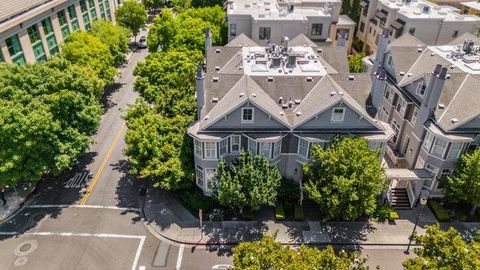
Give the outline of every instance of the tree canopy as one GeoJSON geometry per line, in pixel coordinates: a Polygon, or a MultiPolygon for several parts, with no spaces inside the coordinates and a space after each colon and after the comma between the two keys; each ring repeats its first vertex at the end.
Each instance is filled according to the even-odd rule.
{"type": "Polygon", "coordinates": [[[480,149],[476,149],[475,151],[465,154],[461,157],[454,175],[442,180],[447,182],[446,183],[444,190],[447,199],[454,202],[465,202],[472,205],[471,215],[472,213],[472,216],[480,203],[480,149]]]}
{"type": "Polygon", "coordinates": [[[425,235],[416,236],[416,242],[423,246],[420,248],[415,248],[414,251],[417,257],[411,258],[403,263],[404,268],[408,270],[415,270],[420,269],[425,270],[448,269],[480,269],[480,244],[478,234],[475,238],[465,241],[455,229],[451,227],[446,231],[441,231],[438,225],[427,226],[425,235]]]}
{"type": "Polygon", "coordinates": [[[166,5],[168,2],[168,0],[142,0],[142,3],[145,7],[146,8],[151,11],[159,8],[166,5]]]}
{"type": "Polygon", "coordinates": [[[379,196],[386,187],[386,179],[383,168],[380,161],[378,150],[370,150],[367,141],[363,138],[348,137],[342,139],[338,138],[333,141],[332,145],[328,148],[324,149],[317,145],[312,148],[311,160],[304,167],[304,175],[305,181],[304,188],[310,198],[318,204],[326,220],[354,220],[364,214],[370,215],[375,210],[379,196]]]}
{"type": "Polygon", "coordinates": [[[115,14],[118,24],[130,30],[131,34],[135,37],[140,33],[140,29],[146,25],[147,19],[147,14],[144,5],[140,3],[135,0],[125,0],[120,7],[116,10],[115,14]]]}
{"type": "Polygon", "coordinates": [[[62,51],[61,56],[72,63],[81,66],[85,66],[91,68],[99,78],[103,79],[106,85],[114,81],[113,79],[117,72],[114,66],[114,58],[111,53],[109,46],[104,43],[92,34],[88,32],[81,31],[70,34],[67,40],[62,46],[62,51]]]}
{"type": "Polygon", "coordinates": [[[260,241],[247,242],[243,242],[233,249],[233,260],[235,269],[243,270],[244,269],[270,269],[274,270],[323,269],[350,270],[365,270],[369,268],[365,266],[366,258],[360,256],[355,252],[349,253],[342,251],[337,254],[331,246],[328,246],[324,249],[319,249],[315,247],[308,247],[303,245],[299,248],[294,250],[275,241],[275,236],[264,235],[260,241]]]}
{"type": "Polygon", "coordinates": [[[149,38],[147,42],[150,51],[156,51],[160,46],[163,50],[176,49],[180,49],[189,51],[194,50],[203,51],[204,47],[204,34],[206,28],[210,28],[212,36],[212,41],[215,46],[223,43],[222,35],[225,31],[226,25],[223,20],[225,13],[219,5],[214,7],[196,8],[187,9],[176,15],[170,10],[166,8],[162,9],[160,15],[154,19],[153,25],[149,28],[149,38]]]}
{"type": "Polygon", "coordinates": [[[281,181],[281,175],[277,167],[270,166],[269,162],[264,156],[258,155],[254,156],[249,152],[242,151],[238,158],[238,164],[228,167],[224,159],[219,163],[217,176],[218,182],[214,187],[214,195],[220,204],[229,207],[249,207],[250,209],[257,210],[264,205],[274,206],[277,198],[277,191],[281,181]]]}
{"type": "Polygon", "coordinates": [[[363,61],[362,59],[365,57],[365,53],[363,52],[361,52],[350,56],[348,60],[350,73],[351,72],[356,73],[360,73],[365,71],[366,70],[366,66],[363,61]]]}
{"type": "Polygon", "coordinates": [[[99,98],[103,90],[103,82],[97,78],[95,73],[89,68],[71,64],[61,57],[55,57],[45,63],[26,65],[0,64],[0,120],[0,146],[0,186],[11,185],[21,181],[35,181],[40,179],[45,173],[50,172],[56,174],[72,166],[80,155],[84,154],[91,140],[90,135],[97,129],[102,111],[99,98]]]}
{"type": "Polygon", "coordinates": [[[129,42],[130,36],[129,31],[125,28],[115,24],[109,21],[101,20],[97,20],[92,23],[92,28],[90,32],[93,36],[97,37],[102,42],[109,47],[110,52],[114,59],[113,62],[115,66],[122,65],[125,61],[125,56],[129,49],[129,42]]]}

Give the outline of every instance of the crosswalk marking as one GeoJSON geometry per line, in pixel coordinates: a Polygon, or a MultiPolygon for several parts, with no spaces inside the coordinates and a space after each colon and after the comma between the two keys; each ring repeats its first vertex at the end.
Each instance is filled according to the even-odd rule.
{"type": "Polygon", "coordinates": [[[89,179],[93,176],[88,172],[84,172],[82,173],[76,173],[74,176],[64,183],[64,187],[67,188],[81,188],[85,186],[86,186],[88,179],[89,179]]]}
{"type": "Polygon", "coordinates": [[[184,244],[181,244],[179,249],[176,265],[176,270],[180,270],[181,269],[181,265],[183,257],[183,254],[185,246],[184,244]]]}

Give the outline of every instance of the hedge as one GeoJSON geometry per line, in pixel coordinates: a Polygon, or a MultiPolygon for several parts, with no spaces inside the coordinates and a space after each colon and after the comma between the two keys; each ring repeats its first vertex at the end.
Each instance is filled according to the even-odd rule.
{"type": "Polygon", "coordinates": [[[304,212],[302,206],[300,206],[297,202],[294,206],[294,219],[297,221],[303,221],[304,219],[304,212]]]}
{"type": "Polygon", "coordinates": [[[282,204],[280,203],[278,203],[275,208],[275,216],[276,220],[285,220],[285,212],[282,204]]]}
{"type": "Polygon", "coordinates": [[[445,209],[443,207],[439,202],[434,200],[431,200],[427,203],[434,214],[438,221],[447,221],[449,220],[449,216],[445,209]]]}

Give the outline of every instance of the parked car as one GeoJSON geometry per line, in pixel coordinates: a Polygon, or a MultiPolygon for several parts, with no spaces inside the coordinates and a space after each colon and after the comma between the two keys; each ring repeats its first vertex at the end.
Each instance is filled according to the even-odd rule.
{"type": "Polygon", "coordinates": [[[144,49],[142,48],[147,48],[146,38],[145,36],[141,36],[137,44],[138,48],[144,49]]]}

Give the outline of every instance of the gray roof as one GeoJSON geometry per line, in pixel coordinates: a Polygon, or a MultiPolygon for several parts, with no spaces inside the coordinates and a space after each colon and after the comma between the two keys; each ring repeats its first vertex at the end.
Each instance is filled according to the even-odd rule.
{"type": "Polygon", "coordinates": [[[244,34],[242,33],[236,37],[224,46],[231,47],[235,47],[252,46],[258,46],[258,44],[256,43],[251,39],[247,36],[244,34]]]}
{"type": "Polygon", "coordinates": [[[303,46],[316,47],[317,45],[316,43],[311,40],[305,35],[302,33],[298,35],[291,40],[289,41],[289,45],[292,46],[303,46]]]}
{"type": "Polygon", "coordinates": [[[392,47],[426,47],[427,45],[422,41],[418,39],[414,36],[407,32],[398,38],[390,42],[389,46],[392,47]]]}
{"type": "Polygon", "coordinates": [[[1,0],[0,3],[0,23],[4,22],[3,21],[16,16],[20,14],[28,11],[48,2],[51,2],[51,0],[1,0]]]}
{"type": "Polygon", "coordinates": [[[468,40],[472,40],[474,41],[476,45],[480,44],[480,37],[476,36],[471,33],[467,32],[448,43],[448,45],[456,45],[463,44],[464,41],[468,39],[468,40]]]}

